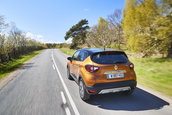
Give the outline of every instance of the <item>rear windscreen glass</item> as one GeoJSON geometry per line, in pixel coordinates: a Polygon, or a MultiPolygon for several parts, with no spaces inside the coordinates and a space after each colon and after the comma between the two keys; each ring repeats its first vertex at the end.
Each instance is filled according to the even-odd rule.
{"type": "Polygon", "coordinates": [[[123,52],[99,52],[101,53],[96,53],[91,56],[92,61],[99,64],[121,64],[129,62],[128,61],[127,57],[126,56],[123,52]]]}

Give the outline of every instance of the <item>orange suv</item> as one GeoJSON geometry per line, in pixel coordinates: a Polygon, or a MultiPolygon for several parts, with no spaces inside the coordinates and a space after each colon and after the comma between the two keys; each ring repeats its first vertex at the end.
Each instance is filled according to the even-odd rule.
{"type": "Polygon", "coordinates": [[[79,86],[79,93],[82,100],[86,100],[89,99],[90,95],[97,94],[101,94],[117,92],[121,92],[121,91],[125,94],[131,94],[135,88],[137,83],[136,80],[136,75],[134,71],[134,65],[129,61],[127,56],[124,52],[120,50],[108,49],[80,49],[76,51],[72,57],[68,57],[67,71],[68,79],[72,80],[73,78],[79,86]]]}

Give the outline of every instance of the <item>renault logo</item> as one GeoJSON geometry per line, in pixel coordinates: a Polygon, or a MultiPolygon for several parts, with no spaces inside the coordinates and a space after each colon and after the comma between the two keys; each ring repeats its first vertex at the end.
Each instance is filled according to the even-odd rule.
{"type": "Polygon", "coordinates": [[[115,64],[114,69],[117,70],[118,68],[117,64],[116,66],[115,64]]]}

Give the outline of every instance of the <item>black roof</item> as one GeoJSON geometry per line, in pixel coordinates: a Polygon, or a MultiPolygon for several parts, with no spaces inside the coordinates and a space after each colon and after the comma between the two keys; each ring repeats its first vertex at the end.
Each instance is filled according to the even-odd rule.
{"type": "Polygon", "coordinates": [[[121,50],[116,49],[104,48],[106,49],[102,48],[91,48],[89,49],[80,49],[78,50],[85,51],[86,51],[90,53],[95,53],[100,52],[113,51],[124,52],[121,50]]]}

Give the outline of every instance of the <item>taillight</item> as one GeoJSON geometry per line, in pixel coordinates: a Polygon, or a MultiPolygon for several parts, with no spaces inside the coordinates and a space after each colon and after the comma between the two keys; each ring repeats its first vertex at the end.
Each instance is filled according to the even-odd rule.
{"type": "Polygon", "coordinates": [[[88,90],[89,93],[95,93],[97,91],[93,90],[88,90]]]}
{"type": "Polygon", "coordinates": [[[93,73],[93,72],[97,72],[99,69],[99,67],[98,66],[90,65],[86,65],[85,68],[87,71],[93,73]]]}
{"type": "Polygon", "coordinates": [[[134,69],[134,64],[132,63],[129,65],[130,69],[134,69]]]}

